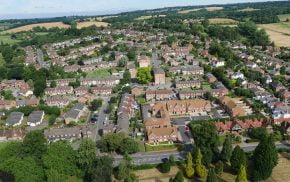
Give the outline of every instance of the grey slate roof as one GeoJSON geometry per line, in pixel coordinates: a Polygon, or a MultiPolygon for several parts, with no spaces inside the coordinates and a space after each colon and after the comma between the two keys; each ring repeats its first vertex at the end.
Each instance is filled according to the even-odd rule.
{"type": "Polygon", "coordinates": [[[6,123],[10,125],[14,125],[20,122],[22,117],[23,117],[24,114],[20,112],[11,112],[7,119],[6,118],[6,123]]]}
{"type": "Polygon", "coordinates": [[[41,122],[42,116],[44,115],[44,111],[34,111],[29,115],[28,119],[28,123],[36,123],[41,122]]]}

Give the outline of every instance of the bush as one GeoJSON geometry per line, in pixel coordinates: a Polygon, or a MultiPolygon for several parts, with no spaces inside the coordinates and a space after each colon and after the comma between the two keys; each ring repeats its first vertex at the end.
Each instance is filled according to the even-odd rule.
{"type": "Polygon", "coordinates": [[[169,160],[164,160],[166,161],[162,161],[164,162],[160,164],[159,167],[160,172],[165,173],[166,173],[170,172],[171,166],[169,160]]]}
{"type": "Polygon", "coordinates": [[[268,135],[266,128],[262,127],[257,127],[259,128],[255,128],[248,132],[248,136],[253,139],[257,139],[260,140],[266,138],[268,135]]]}
{"type": "Polygon", "coordinates": [[[203,165],[197,165],[196,168],[196,173],[198,177],[203,178],[207,175],[207,170],[205,166],[203,165]]]}
{"type": "Polygon", "coordinates": [[[218,175],[222,174],[224,167],[224,165],[222,161],[219,161],[219,162],[215,164],[215,171],[217,175],[218,173],[218,175]]]}

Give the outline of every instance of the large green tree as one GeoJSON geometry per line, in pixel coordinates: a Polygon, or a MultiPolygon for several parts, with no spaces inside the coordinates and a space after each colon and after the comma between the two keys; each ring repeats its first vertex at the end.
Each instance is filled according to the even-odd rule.
{"type": "Polygon", "coordinates": [[[36,131],[32,131],[27,134],[24,139],[21,148],[21,152],[22,156],[29,156],[33,157],[37,159],[40,159],[47,150],[47,141],[45,137],[44,136],[43,131],[39,130],[34,130],[36,131]]]}
{"type": "Polygon", "coordinates": [[[89,139],[83,139],[81,143],[76,155],[77,163],[81,169],[85,170],[83,171],[87,171],[89,170],[93,167],[93,163],[96,159],[96,143],[89,139]]]}
{"type": "Polygon", "coordinates": [[[143,84],[147,84],[152,81],[153,78],[151,74],[151,69],[148,67],[144,67],[142,68],[138,68],[137,74],[137,78],[140,83],[143,84]]]}
{"type": "Polygon", "coordinates": [[[213,168],[212,168],[210,169],[209,170],[208,175],[206,181],[207,182],[217,182],[217,177],[215,172],[213,168]]]}
{"type": "Polygon", "coordinates": [[[232,154],[232,146],[231,137],[229,136],[227,136],[223,144],[223,146],[220,156],[221,160],[225,162],[229,162],[230,159],[232,154]]]}
{"type": "Polygon", "coordinates": [[[271,176],[273,168],[277,165],[278,161],[278,155],[274,141],[273,137],[272,136],[262,139],[261,141],[257,147],[256,148],[253,155],[254,170],[253,177],[253,181],[260,181],[265,180],[271,176]]]}
{"type": "Polygon", "coordinates": [[[99,157],[96,159],[95,166],[92,171],[92,181],[95,182],[111,182],[112,180],[113,166],[113,162],[112,158],[105,156],[101,156],[103,157],[99,157]]]}
{"type": "Polygon", "coordinates": [[[243,148],[242,150],[238,144],[234,149],[232,153],[231,159],[230,160],[231,166],[234,172],[238,173],[238,172],[240,169],[241,165],[247,166],[246,165],[246,156],[243,150],[243,148]]]}
{"type": "Polygon", "coordinates": [[[185,173],[188,178],[194,177],[193,176],[194,174],[193,161],[191,153],[189,152],[186,157],[186,163],[184,167],[185,169],[185,173]]]}
{"type": "Polygon", "coordinates": [[[69,176],[76,174],[77,169],[76,162],[76,153],[70,145],[66,142],[62,141],[58,141],[53,143],[48,146],[48,149],[46,153],[43,158],[43,163],[44,167],[46,170],[46,175],[51,179],[53,179],[53,174],[57,172],[57,177],[62,177],[66,176],[66,178],[69,176]],[[56,169],[58,170],[56,171],[52,171],[56,169]]]}

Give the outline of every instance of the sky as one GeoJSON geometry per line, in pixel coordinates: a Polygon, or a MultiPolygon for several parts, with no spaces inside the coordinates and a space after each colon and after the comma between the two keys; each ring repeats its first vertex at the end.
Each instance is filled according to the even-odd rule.
{"type": "Polygon", "coordinates": [[[0,0],[0,19],[15,18],[31,18],[40,17],[38,18],[47,17],[63,16],[78,15],[96,15],[109,14],[123,12],[128,11],[149,9],[178,6],[195,5],[222,4],[230,3],[253,2],[260,2],[266,0],[0,0]]]}

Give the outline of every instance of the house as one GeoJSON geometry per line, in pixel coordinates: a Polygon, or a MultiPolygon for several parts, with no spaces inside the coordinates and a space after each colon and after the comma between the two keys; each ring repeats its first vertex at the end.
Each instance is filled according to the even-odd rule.
{"type": "Polygon", "coordinates": [[[7,119],[6,120],[5,125],[8,126],[16,126],[20,125],[23,119],[24,115],[23,113],[19,112],[11,112],[7,119]]]}
{"type": "Polygon", "coordinates": [[[167,142],[172,143],[178,141],[178,137],[177,128],[176,126],[168,126],[170,127],[154,128],[148,128],[147,131],[147,137],[148,141],[146,141],[150,144],[154,144],[158,145],[161,142],[167,142]]]}
{"type": "Polygon", "coordinates": [[[236,79],[234,80],[239,79],[244,79],[244,74],[240,72],[235,72],[237,73],[233,73],[231,76],[231,79],[236,79]]]}
{"type": "Polygon", "coordinates": [[[185,88],[200,88],[201,86],[201,82],[198,80],[192,80],[190,81],[177,81],[175,85],[176,87],[176,88],[180,89],[185,88]]]}
{"type": "Polygon", "coordinates": [[[52,142],[60,140],[66,140],[72,142],[73,140],[86,139],[86,138],[89,139],[95,140],[96,136],[96,130],[93,126],[89,125],[81,125],[83,126],[79,126],[64,128],[53,128],[47,129],[44,131],[44,135],[46,139],[50,142],[52,142]]]}
{"type": "Polygon", "coordinates": [[[155,90],[150,89],[146,90],[145,96],[147,101],[158,100],[156,101],[166,100],[170,100],[174,98],[174,92],[171,90],[167,89],[159,90],[155,90]]]}
{"type": "Polygon", "coordinates": [[[222,96],[224,97],[220,97],[219,100],[220,103],[229,114],[234,117],[239,116],[244,116],[246,115],[246,111],[245,110],[241,105],[241,104],[238,103],[237,100],[231,98],[227,96],[222,96]]]}
{"type": "Polygon", "coordinates": [[[43,120],[44,116],[44,111],[33,111],[28,117],[27,125],[34,127],[41,124],[43,120]]]}
{"type": "Polygon", "coordinates": [[[79,97],[85,95],[89,93],[89,87],[80,86],[80,87],[74,89],[75,96],[79,97]]]}
{"type": "Polygon", "coordinates": [[[14,128],[12,129],[4,129],[0,130],[0,141],[19,140],[23,140],[23,137],[24,139],[26,133],[24,129],[18,129],[14,128]]]}
{"type": "Polygon", "coordinates": [[[64,115],[63,117],[66,124],[68,124],[72,122],[78,122],[80,118],[84,113],[84,112],[86,109],[86,105],[83,103],[77,103],[70,111],[65,114],[64,115]]]}
{"type": "Polygon", "coordinates": [[[166,81],[165,74],[164,70],[160,68],[156,68],[152,71],[154,72],[154,77],[155,85],[164,84],[165,84],[166,81]]]}
{"type": "Polygon", "coordinates": [[[0,109],[1,109],[9,110],[16,107],[16,101],[14,100],[0,100],[0,109]]]}
{"type": "Polygon", "coordinates": [[[80,68],[80,66],[75,64],[76,65],[65,66],[64,68],[64,72],[67,72],[65,73],[70,72],[77,72],[80,68]]]}
{"type": "Polygon", "coordinates": [[[145,67],[149,67],[151,63],[151,59],[147,56],[138,56],[137,61],[139,64],[139,66],[140,68],[145,67]]]}
{"type": "Polygon", "coordinates": [[[48,95],[52,96],[59,95],[65,95],[72,94],[73,92],[73,87],[69,86],[58,86],[60,87],[50,88],[46,88],[45,90],[45,94],[48,95]]]}
{"type": "Polygon", "coordinates": [[[208,92],[204,90],[191,90],[189,91],[180,91],[179,90],[178,95],[181,100],[190,99],[205,97],[203,96],[208,92]]]}
{"type": "Polygon", "coordinates": [[[204,69],[202,67],[198,66],[185,66],[180,69],[182,69],[181,71],[183,75],[203,75],[204,73],[204,69]]]}
{"type": "Polygon", "coordinates": [[[66,97],[61,97],[55,96],[53,97],[48,97],[46,100],[47,105],[50,106],[54,106],[62,108],[68,105],[70,100],[66,97]]]}
{"type": "Polygon", "coordinates": [[[125,134],[129,134],[129,126],[131,117],[132,117],[137,106],[133,95],[129,94],[123,94],[121,98],[119,106],[117,112],[117,121],[116,132],[124,132],[125,134]]]}
{"type": "Polygon", "coordinates": [[[89,79],[85,78],[84,78],[80,80],[81,84],[81,86],[98,86],[102,85],[109,86],[113,86],[119,84],[120,80],[120,78],[114,77],[106,77],[102,78],[90,78],[92,79],[88,78],[89,79]]]}
{"type": "Polygon", "coordinates": [[[289,119],[290,117],[290,106],[287,106],[284,105],[280,106],[276,106],[276,107],[272,109],[272,115],[273,119],[289,119]]]}
{"type": "Polygon", "coordinates": [[[133,97],[137,97],[141,95],[142,95],[143,91],[143,89],[139,87],[135,86],[137,87],[133,87],[131,90],[131,93],[135,96],[133,97]]]}
{"type": "Polygon", "coordinates": [[[217,81],[216,77],[210,73],[207,73],[206,76],[206,80],[210,83],[215,83],[213,82],[217,81]]]}
{"type": "Polygon", "coordinates": [[[217,122],[215,123],[217,130],[219,133],[232,132],[239,132],[239,133],[244,131],[248,131],[254,128],[262,127],[266,127],[271,123],[268,121],[263,119],[259,119],[255,118],[256,119],[248,119],[243,121],[241,120],[227,121],[221,122],[217,122]]]}
{"type": "Polygon", "coordinates": [[[56,86],[56,87],[65,86],[69,86],[69,84],[74,82],[77,80],[74,78],[70,78],[68,79],[64,79],[50,80],[47,81],[47,87],[51,87],[52,82],[55,82],[56,86]]]}
{"type": "Polygon", "coordinates": [[[132,78],[136,78],[137,74],[137,70],[135,64],[133,63],[131,63],[127,65],[127,68],[130,73],[131,77],[132,78]]]}
{"type": "Polygon", "coordinates": [[[211,65],[214,67],[221,67],[225,66],[225,61],[219,60],[213,60],[212,62],[211,60],[211,65]]]}
{"type": "Polygon", "coordinates": [[[93,94],[107,96],[105,95],[110,95],[112,92],[112,88],[110,87],[103,86],[99,86],[97,87],[91,87],[90,90],[93,94]]]}
{"type": "Polygon", "coordinates": [[[287,90],[287,89],[283,89],[279,91],[279,97],[285,101],[287,102],[290,101],[290,91],[287,90]]]}

